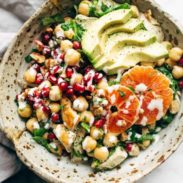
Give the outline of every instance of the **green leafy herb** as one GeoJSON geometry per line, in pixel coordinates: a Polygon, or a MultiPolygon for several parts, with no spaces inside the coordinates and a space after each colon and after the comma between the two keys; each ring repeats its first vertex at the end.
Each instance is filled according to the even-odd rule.
{"type": "Polygon", "coordinates": [[[108,82],[109,86],[115,85],[120,83],[120,82],[116,80],[112,80],[108,82]]]}
{"type": "Polygon", "coordinates": [[[74,32],[74,36],[73,40],[77,41],[81,41],[81,39],[85,30],[81,25],[77,23],[73,20],[66,22],[61,24],[61,26],[64,31],[69,31],[67,30],[72,29],[74,32]]]}
{"type": "Polygon", "coordinates": [[[61,14],[56,14],[54,15],[45,17],[41,19],[41,25],[44,26],[49,26],[53,24],[57,24],[63,22],[63,15],[61,14]]]}
{"type": "Polygon", "coordinates": [[[50,151],[49,145],[47,141],[47,140],[44,139],[44,138],[37,136],[33,137],[33,139],[39,144],[43,146],[49,151],[50,151]]]}
{"type": "Polygon", "coordinates": [[[31,56],[29,55],[25,57],[25,62],[29,63],[33,60],[31,56]]]}
{"type": "Polygon", "coordinates": [[[175,115],[170,113],[169,111],[164,117],[157,122],[157,127],[166,128],[173,120],[175,116],[175,115]]]}
{"type": "Polygon", "coordinates": [[[119,91],[120,96],[123,97],[125,96],[125,93],[123,91],[119,91]]]}
{"type": "Polygon", "coordinates": [[[90,128],[89,124],[82,122],[81,125],[86,131],[86,132],[90,133],[90,128]]]}
{"type": "Polygon", "coordinates": [[[171,82],[171,87],[174,92],[174,97],[175,97],[177,93],[180,89],[178,84],[178,80],[174,79],[171,73],[171,71],[170,67],[166,64],[160,67],[157,67],[158,70],[169,78],[171,82]]]}
{"type": "Polygon", "coordinates": [[[131,86],[128,86],[129,89],[134,93],[135,93],[135,89],[131,86]]]}
{"type": "Polygon", "coordinates": [[[33,131],[33,135],[36,136],[42,137],[45,133],[47,130],[43,128],[39,128],[41,129],[36,129],[33,131]]]}

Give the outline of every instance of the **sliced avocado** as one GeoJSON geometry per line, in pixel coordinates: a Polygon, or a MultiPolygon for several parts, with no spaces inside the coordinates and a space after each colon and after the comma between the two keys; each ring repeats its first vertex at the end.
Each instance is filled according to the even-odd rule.
{"type": "Polygon", "coordinates": [[[80,14],[75,17],[77,18],[75,18],[77,23],[81,25],[82,25],[83,28],[87,30],[89,29],[93,22],[94,22],[99,18],[93,17],[88,17],[80,14]]]}
{"type": "Polygon", "coordinates": [[[120,9],[107,14],[103,16],[94,22],[90,28],[84,34],[82,40],[82,46],[83,50],[90,60],[94,59],[95,57],[101,54],[100,46],[99,45],[101,34],[109,27],[116,24],[123,24],[127,22],[132,16],[133,14],[131,9],[120,9]]]}
{"type": "Polygon", "coordinates": [[[127,157],[128,156],[127,152],[120,147],[117,147],[115,151],[108,159],[108,160],[98,166],[97,169],[101,170],[105,170],[112,169],[117,166],[121,164],[127,157]]]}
{"type": "Polygon", "coordinates": [[[103,49],[106,42],[109,36],[116,33],[120,32],[133,33],[141,29],[144,25],[143,26],[143,21],[135,18],[133,18],[128,21],[128,22],[124,24],[116,25],[106,30],[102,35],[101,39],[100,43],[101,41],[100,45],[102,48],[103,49]]]}
{"type": "Polygon", "coordinates": [[[109,66],[107,66],[103,69],[109,74],[116,74],[119,69],[128,68],[134,66],[140,62],[154,62],[162,58],[164,58],[168,56],[168,52],[167,49],[160,43],[156,42],[148,46],[144,47],[131,46],[127,46],[121,49],[119,52],[120,48],[119,46],[118,51],[116,51],[116,57],[112,58],[113,62],[114,63],[109,66]]]}
{"type": "MultiPolygon", "coordinates": [[[[110,58],[113,58],[115,50],[118,49],[119,51],[118,47],[123,48],[123,46],[129,45],[144,46],[148,45],[156,41],[156,36],[144,30],[141,30],[132,34],[124,33],[123,32],[114,34],[110,36],[104,47],[105,48],[104,53],[104,57],[103,57],[94,64],[94,67],[99,70],[105,65],[106,67],[106,62],[108,66],[109,64],[114,61],[111,61],[110,58]]],[[[116,56],[116,53],[115,54],[116,56]]]]}

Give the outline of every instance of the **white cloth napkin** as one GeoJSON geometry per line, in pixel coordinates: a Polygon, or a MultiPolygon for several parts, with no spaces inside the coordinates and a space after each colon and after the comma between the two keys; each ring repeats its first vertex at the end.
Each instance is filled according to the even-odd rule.
{"type": "MultiPolygon", "coordinates": [[[[0,0],[0,23],[1,21],[0,28],[0,59],[3,55],[3,54],[14,36],[25,20],[27,20],[34,12],[40,5],[44,0],[0,0]]],[[[0,132],[0,182],[2,182],[3,181],[17,172],[21,169],[21,164],[20,162],[13,151],[14,150],[11,150],[12,146],[10,142],[6,139],[4,135],[0,132]]]]}

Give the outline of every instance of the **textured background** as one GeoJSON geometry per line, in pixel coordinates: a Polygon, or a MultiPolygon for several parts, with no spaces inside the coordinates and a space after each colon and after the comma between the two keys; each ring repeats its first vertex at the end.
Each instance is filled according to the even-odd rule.
{"type": "MultiPolygon", "coordinates": [[[[0,28],[0,56],[4,51],[4,50],[22,24],[35,10],[44,0],[0,0],[0,23],[1,21],[0,28]]],[[[158,183],[162,182],[171,183],[173,182],[178,183],[183,183],[183,172],[182,174],[183,166],[183,144],[163,165],[162,165],[146,177],[139,181],[139,183],[158,183]]],[[[14,172],[18,171],[21,165],[14,154],[12,150],[8,150],[0,145],[0,182],[5,178],[9,176],[14,172]]],[[[183,23],[183,15],[182,10],[183,0],[172,0],[174,1],[166,0],[156,0],[162,7],[165,10],[171,14],[177,19],[178,19],[183,23]]],[[[43,182],[36,176],[24,167],[22,167],[22,170],[17,174],[6,181],[6,183],[37,183],[43,182]]],[[[0,135],[0,142],[4,141],[4,144],[7,144],[4,138],[0,135]]]]}

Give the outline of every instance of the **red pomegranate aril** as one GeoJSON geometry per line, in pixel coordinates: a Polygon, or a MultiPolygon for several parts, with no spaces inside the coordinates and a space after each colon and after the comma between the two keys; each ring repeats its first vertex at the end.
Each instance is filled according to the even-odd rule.
{"type": "Polygon", "coordinates": [[[56,77],[53,75],[49,75],[48,77],[49,81],[53,84],[57,84],[57,80],[58,81],[56,77]]]}
{"type": "Polygon", "coordinates": [[[97,84],[98,83],[102,80],[103,76],[103,74],[101,73],[95,73],[94,80],[97,84]]]}
{"type": "Polygon", "coordinates": [[[37,90],[34,91],[34,96],[38,98],[42,97],[41,96],[41,91],[37,90]]]}
{"type": "Polygon", "coordinates": [[[29,104],[33,105],[35,100],[34,101],[34,97],[30,95],[28,95],[28,100],[29,104]]]}
{"type": "Polygon", "coordinates": [[[44,112],[49,115],[51,112],[50,108],[47,106],[43,106],[42,108],[43,112],[44,112]]]}
{"type": "Polygon", "coordinates": [[[81,49],[81,45],[80,42],[76,41],[74,41],[73,44],[73,48],[76,49],[81,49]]]}
{"type": "Polygon", "coordinates": [[[78,92],[83,93],[85,90],[85,86],[82,85],[78,83],[77,83],[73,85],[73,89],[78,92]]]}
{"type": "Polygon", "coordinates": [[[180,66],[183,66],[183,58],[181,58],[178,62],[179,67],[180,66]]]}
{"type": "Polygon", "coordinates": [[[34,64],[33,67],[38,73],[40,70],[40,65],[36,64],[34,64]]]}
{"type": "Polygon", "coordinates": [[[48,44],[49,40],[50,42],[51,37],[52,37],[50,33],[44,32],[43,34],[42,32],[41,38],[42,36],[42,41],[44,44],[48,44]]]}
{"type": "Polygon", "coordinates": [[[49,87],[45,87],[43,88],[41,93],[44,98],[45,98],[49,97],[50,89],[49,87]]]}
{"type": "Polygon", "coordinates": [[[57,139],[56,138],[56,137],[54,133],[49,133],[48,135],[48,139],[51,140],[57,139]]]}
{"type": "Polygon", "coordinates": [[[64,60],[65,56],[65,53],[61,53],[60,58],[62,60],[64,60]]]}
{"type": "Polygon", "coordinates": [[[35,84],[36,82],[36,84],[40,84],[44,79],[42,74],[40,73],[39,72],[36,76],[35,84]]]}
{"type": "Polygon", "coordinates": [[[51,71],[52,75],[53,74],[59,73],[58,72],[60,68],[61,67],[57,65],[53,67],[51,71]]]}
{"type": "Polygon", "coordinates": [[[38,101],[40,102],[35,102],[33,106],[33,107],[35,110],[42,106],[43,105],[43,101],[38,101]]]}
{"type": "Polygon", "coordinates": [[[56,123],[57,122],[58,122],[60,118],[58,113],[53,113],[51,117],[51,121],[56,123]]]}
{"type": "Polygon", "coordinates": [[[179,85],[180,89],[183,89],[183,80],[181,80],[180,82],[179,80],[179,85]]]}
{"type": "Polygon", "coordinates": [[[64,82],[59,83],[59,87],[61,91],[66,91],[68,88],[68,83],[64,81],[64,82]]]}
{"type": "Polygon", "coordinates": [[[66,92],[67,95],[73,95],[74,93],[74,91],[72,87],[70,86],[69,86],[66,92]]]}
{"type": "Polygon", "coordinates": [[[66,76],[67,78],[71,78],[73,73],[73,69],[68,67],[66,70],[66,76]]]}
{"type": "Polygon", "coordinates": [[[129,152],[133,151],[132,150],[133,144],[129,143],[127,144],[126,145],[126,150],[129,152]]]}
{"type": "Polygon", "coordinates": [[[101,120],[97,120],[95,123],[95,126],[98,128],[102,128],[105,123],[105,119],[99,119],[101,120]]]}
{"type": "Polygon", "coordinates": [[[43,54],[47,57],[51,56],[51,49],[49,47],[45,46],[42,52],[43,52],[43,54]]]}
{"type": "Polygon", "coordinates": [[[85,74],[86,74],[93,69],[91,68],[93,67],[89,66],[85,68],[85,74]]]}

